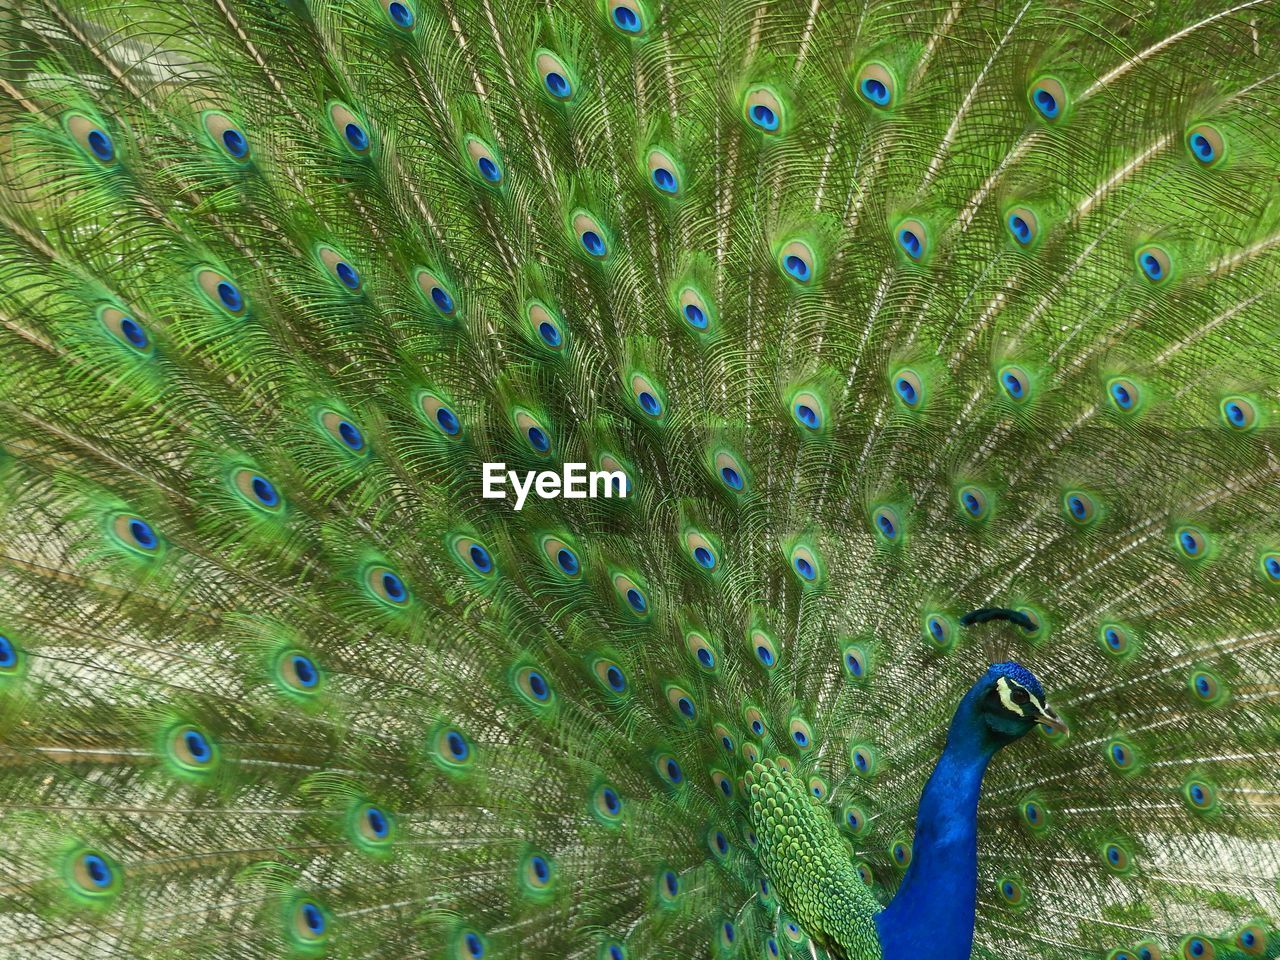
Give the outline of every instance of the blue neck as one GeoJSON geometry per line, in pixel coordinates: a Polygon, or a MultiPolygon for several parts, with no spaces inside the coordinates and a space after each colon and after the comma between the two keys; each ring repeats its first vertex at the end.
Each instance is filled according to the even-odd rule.
{"type": "Polygon", "coordinates": [[[875,917],[884,960],[969,960],[972,947],[977,886],[977,811],[983,777],[990,759],[1003,743],[992,735],[978,715],[973,692],[963,700],[952,722],[945,749],[923,791],[918,810],[910,864],[899,890],[889,906],[875,917]]]}

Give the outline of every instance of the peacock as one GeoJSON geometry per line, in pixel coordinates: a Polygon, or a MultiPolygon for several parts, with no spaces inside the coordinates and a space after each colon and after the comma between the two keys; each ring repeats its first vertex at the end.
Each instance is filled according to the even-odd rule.
{"type": "Polygon", "coordinates": [[[3,0],[0,40],[0,955],[17,959],[366,958],[621,960],[1242,960],[1280,955],[1280,2],[1257,0],[3,0]]]}

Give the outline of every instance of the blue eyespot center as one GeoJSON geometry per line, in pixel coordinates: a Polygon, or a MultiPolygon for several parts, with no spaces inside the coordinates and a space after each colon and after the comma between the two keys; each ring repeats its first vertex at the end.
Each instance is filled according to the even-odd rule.
{"type": "Polygon", "coordinates": [[[86,138],[90,150],[97,159],[105,163],[111,161],[114,157],[114,147],[111,139],[104,131],[95,128],[89,132],[86,138]]]}
{"type": "Polygon", "coordinates": [[[441,407],[437,410],[435,419],[442,430],[449,435],[455,435],[459,432],[460,426],[460,422],[454,413],[449,409],[445,407],[441,407]]]}
{"type": "Polygon", "coordinates": [[[459,761],[464,760],[469,756],[470,748],[465,739],[458,731],[450,731],[446,737],[447,748],[454,759],[459,761]]]}
{"type": "Polygon", "coordinates": [[[638,613],[643,613],[647,608],[647,602],[643,594],[637,588],[633,587],[626,590],[626,599],[631,608],[638,613]]]}
{"type": "MultiPolygon", "coordinates": [[[[761,663],[767,667],[773,665],[775,658],[773,651],[767,646],[763,645],[757,645],[756,652],[757,656],[761,663]]],[[[753,725],[753,729],[761,724],[757,719],[753,725]]]]}
{"type": "Polygon", "coordinates": [[[342,442],[348,447],[354,451],[360,450],[364,445],[364,440],[360,431],[352,424],[349,421],[343,420],[338,423],[337,432],[342,442]]]}
{"type": "Polygon", "coordinates": [[[919,394],[914,385],[906,377],[898,377],[895,382],[895,388],[902,400],[909,406],[914,406],[918,400],[919,394]]]}
{"type": "Polygon", "coordinates": [[[876,516],[877,527],[884,536],[889,539],[895,539],[897,532],[896,527],[892,520],[887,514],[882,513],[876,516]]]}
{"type": "Polygon", "coordinates": [[[103,888],[109,886],[113,878],[113,871],[101,856],[94,854],[86,854],[80,859],[85,871],[94,887],[103,888]]]}
{"type": "Polygon", "coordinates": [[[1032,234],[1030,226],[1024,218],[1016,214],[1012,214],[1009,218],[1008,223],[1011,232],[1018,243],[1025,246],[1030,242],[1032,234]]]}
{"type": "Polygon", "coordinates": [[[677,875],[671,871],[667,871],[664,876],[664,883],[669,896],[674,896],[678,894],[679,888],[679,883],[677,875]]]}
{"type": "Polygon", "coordinates": [[[291,663],[294,675],[300,685],[309,688],[315,686],[318,681],[318,671],[313,663],[308,657],[296,654],[292,656],[291,663]]]}
{"type": "Polygon", "coordinates": [[[1129,389],[1122,383],[1112,383],[1110,390],[1111,395],[1117,406],[1124,410],[1130,409],[1133,404],[1133,398],[1129,389]]]}
{"type": "Polygon", "coordinates": [[[449,293],[439,286],[434,286],[431,290],[431,298],[436,307],[443,313],[448,314],[452,313],[454,309],[454,302],[449,293]]]}
{"type": "Polygon", "coordinates": [[[580,564],[575,554],[566,548],[562,548],[556,554],[557,564],[564,573],[571,575],[576,574],[580,568],[580,564]]]}
{"type": "Polygon", "coordinates": [[[468,932],[464,939],[467,950],[470,956],[476,960],[480,960],[484,954],[484,950],[482,942],[478,935],[472,932],[468,932]]]}
{"type": "Polygon", "coordinates": [[[651,416],[655,417],[661,414],[662,410],[661,403],[654,394],[648,391],[641,391],[638,396],[639,403],[644,412],[651,416]]]}
{"type": "Polygon", "coordinates": [[[581,236],[581,242],[585,250],[594,257],[600,257],[604,255],[606,250],[605,243],[599,234],[592,230],[585,230],[581,236]]]}
{"type": "Polygon", "coordinates": [[[730,466],[723,466],[720,471],[721,477],[724,483],[733,490],[742,490],[744,483],[743,478],[737,470],[730,466]]]}
{"type": "Polygon", "coordinates": [[[698,564],[704,568],[709,570],[715,567],[716,563],[716,556],[707,548],[701,545],[696,547],[693,553],[694,558],[698,564]]]}
{"type": "Polygon", "coordinates": [[[714,656],[710,650],[704,647],[698,650],[697,654],[697,658],[704,667],[709,668],[714,665],[714,656]]]}
{"type": "Polygon", "coordinates": [[[229,128],[222,133],[221,140],[227,152],[235,159],[241,159],[248,153],[248,142],[241,132],[233,128],[229,128]]]}
{"type": "Polygon", "coordinates": [[[571,87],[568,81],[564,76],[557,72],[552,71],[545,74],[544,81],[546,87],[551,94],[558,99],[565,99],[571,94],[571,87]]]}
{"type": "Polygon", "coordinates": [[[690,718],[694,717],[696,711],[692,701],[685,697],[680,697],[677,702],[678,711],[685,716],[690,718]]]}
{"type": "Polygon", "coordinates": [[[369,145],[369,138],[367,132],[358,124],[354,122],[348,122],[344,129],[344,135],[349,145],[358,152],[366,149],[369,145]]]}
{"type": "Polygon", "coordinates": [[[1212,162],[1215,156],[1215,149],[1209,139],[1200,133],[1195,133],[1190,140],[1190,145],[1193,152],[1200,161],[1204,163],[1212,162]]]}
{"type": "Polygon", "coordinates": [[[688,323],[698,329],[706,329],[708,322],[705,312],[695,304],[690,303],[684,306],[683,313],[688,323]]]}
{"type": "Polygon", "coordinates": [[[787,256],[784,260],[784,267],[789,274],[796,279],[802,281],[806,281],[810,278],[811,270],[809,265],[803,258],[793,254],[787,256]]]}
{"type": "Polygon", "coordinates": [[[482,573],[488,573],[492,568],[492,560],[490,554],[484,547],[479,544],[472,544],[469,550],[469,556],[474,567],[482,573]]]}
{"type": "Polygon", "coordinates": [[[1011,398],[1016,399],[1021,399],[1025,394],[1025,385],[1015,372],[1007,371],[1002,373],[1000,379],[1001,383],[1011,398]]]}
{"type": "Polygon", "coordinates": [[[899,231],[899,242],[905,252],[913,259],[918,259],[922,253],[923,245],[918,235],[911,229],[905,228],[899,231]]]}
{"type": "Polygon", "coordinates": [[[233,284],[224,280],[217,284],[216,291],[221,302],[229,311],[235,312],[240,310],[243,305],[243,297],[238,288],[233,284]]]}
{"type": "Polygon", "coordinates": [[[279,496],[273,484],[262,476],[254,476],[251,481],[251,487],[258,500],[265,506],[272,507],[279,503],[279,496]]]}
{"type": "Polygon", "coordinates": [[[537,671],[533,671],[528,674],[527,679],[529,689],[532,694],[537,700],[544,701],[549,697],[550,691],[545,679],[537,671]]]}
{"type": "Polygon", "coordinates": [[[342,284],[349,289],[356,289],[360,283],[359,275],[355,268],[344,261],[340,261],[334,267],[335,273],[342,284]]]}
{"type": "Polygon", "coordinates": [[[809,739],[805,732],[801,730],[797,730],[793,732],[793,739],[797,745],[802,747],[807,746],[809,739]]]}
{"type": "Polygon", "coordinates": [[[806,557],[796,557],[794,561],[794,566],[797,572],[802,577],[806,580],[811,581],[815,579],[816,575],[816,571],[812,563],[806,557]]]}
{"type": "Polygon", "coordinates": [[[1056,98],[1047,90],[1042,87],[1035,89],[1033,96],[1033,101],[1038,110],[1047,118],[1054,118],[1059,112],[1059,105],[1056,98]]]}
{"type": "Polygon", "coordinates": [[[183,735],[183,741],[191,759],[198,763],[206,763],[211,757],[211,748],[206,738],[196,730],[188,730],[183,735]]]}
{"type": "Polygon", "coordinates": [[[5,669],[13,667],[17,662],[17,652],[11,641],[6,637],[0,634],[0,667],[5,669]]]}
{"type": "Polygon", "coordinates": [[[389,832],[389,824],[386,817],[381,810],[375,807],[369,807],[366,812],[366,819],[371,831],[379,838],[385,838],[389,832]]]}
{"type": "Polygon", "coordinates": [[[550,447],[550,438],[542,429],[533,425],[527,429],[527,439],[534,450],[540,453],[544,453],[548,451],[550,447]]]}
{"type": "Polygon", "coordinates": [[[547,345],[554,348],[559,346],[562,342],[562,334],[554,324],[549,321],[544,321],[539,324],[538,331],[540,336],[547,345]]]}
{"type": "Polygon", "coordinates": [[[602,793],[602,796],[605,806],[609,813],[616,815],[620,810],[621,806],[620,801],[615,791],[610,788],[605,788],[602,793]]]}
{"type": "Polygon", "coordinates": [[[154,549],[158,543],[158,538],[151,526],[141,519],[134,518],[129,522],[128,527],[130,534],[137,545],[145,549],[154,549]]]}
{"type": "Polygon", "coordinates": [[[625,677],[620,669],[616,666],[610,666],[606,672],[606,680],[612,690],[616,692],[622,692],[625,688],[626,684],[625,677]]]}
{"type": "Polygon", "coordinates": [[[126,316],[120,322],[120,331],[129,343],[134,347],[140,350],[146,348],[149,343],[149,338],[144,328],[131,317],[126,316]]]}
{"type": "Polygon", "coordinates": [[[652,175],[653,182],[657,188],[667,193],[676,193],[678,186],[674,173],[666,168],[658,167],[653,170],[652,175]]]}
{"type": "Polygon", "coordinates": [[[406,4],[396,1],[388,5],[388,13],[392,20],[399,26],[405,29],[411,28],[414,22],[414,15],[412,10],[406,4]]]}
{"type": "Polygon", "coordinates": [[[302,912],[304,923],[310,932],[317,935],[324,932],[326,926],[326,922],[322,911],[315,904],[308,902],[303,905],[302,912]]]}
{"type": "Polygon", "coordinates": [[[682,771],[678,763],[673,759],[668,759],[665,766],[667,777],[672,783],[678,783],[682,781],[683,777],[682,771]]]}
{"type": "Polygon", "coordinates": [[[407,596],[407,591],[401,579],[395,574],[389,571],[383,573],[381,577],[381,582],[383,590],[387,598],[394,602],[402,602],[407,596]]]}
{"type": "Polygon", "coordinates": [[[817,429],[820,423],[818,414],[813,408],[801,402],[796,404],[794,409],[797,419],[804,425],[810,429],[817,429]]]}
{"type": "Polygon", "coordinates": [[[618,28],[629,33],[638,33],[641,28],[640,19],[634,10],[620,5],[614,7],[612,11],[612,18],[618,28]]]}
{"type": "Polygon", "coordinates": [[[1145,253],[1140,259],[1140,263],[1146,276],[1152,280],[1160,280],[1164,275],[1164,270],[1158,258],[1153,253],[1145,253]]]}
{"type": "Polygon", "coordinates": [[[754,104],[750,110],[750,118],[754,124],[767,131],[773,131],[778,128],[779,122],[777,115],[771,108],[763,104],[754,104]]]}
{"type": "Polygon", "coordinates": [[[862,80],[860,87],[861,91],[866,98],[876,104],[882,106],[887,105],[890,99],[890,92],[887,86],[882,80],[872,77],[867,77],[862,80]]]}
{"type": "Polygon", "coordinates": [[[487,157],[481,157],[477,162],[478,169],[482,177],[487,181],[491,183],[497,183],[501,178],[501,171],[493,160],[487,157]]]}

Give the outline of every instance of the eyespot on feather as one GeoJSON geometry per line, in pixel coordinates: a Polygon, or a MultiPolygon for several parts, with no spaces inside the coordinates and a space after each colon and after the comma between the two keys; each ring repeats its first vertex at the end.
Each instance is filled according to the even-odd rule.
{"type": "Polygon", "coordinates": [[[776,643],[773,637],[763,629],[757,627],[748,631],[748,643],[757,661],[767,670],[771,670],[778,665],[779,658],[776,643]]]}
{"type": "Polygon", "coordinates": [[[563,351],[567,345],[567,334],[559,317],[540,301],[530,301],[526,311],[526,315],[530,328],[538,338],[539,342],[548,349],[558,352],[563,351]]]}
{"type": "Polygon", "coordinates": [[[687,286],[682,288],[677,299],[680,314],[685,323],[696,332],[705,333],[713,327],[714,313],[709,304],[698,290],[692,287],[687,286]]]}
{"type": "Polygon", "coordinates": [[[979,521],[987,519],[990,514],[990,501],[985,491],[976,486],[967,485],[960,488],[957,492],[957,501],[965,519],[979,521]]]}
{"type": "Polygon", "coordinates": [[[114,540],[122,546],[137,554],[148,557],[158,556],[162,551],[164,544],[160,535],[144,519],[132,514],[117,514],[110,519],[109,530],[114,540]]]}
{"type": "Polygon", "coordinates": [[[566,541],[553,536],[546,536],[541,540],[540,547],[542,555],[554,573],[561,579],[578,580],[582,577],[582,562],[579,554],[575,547],[566,541]]]}
{"type": "Polygon", "coordinates": [[[1189,152],[1193,160],[1200,166],[1206,168],[1216,167],[1226,156],[1226,142],[1220,131],[1210,124],[1203,123],[1195,125],[1188,129],[1185,140],[1189,152]]]}
{"type": "Polygon", "coordinates": [[[646,592],[633,578],[621,573],[617,573],[612,576],[613,588],[623,608],[633,616],[640,619],[647,619],[650,613],[650,603],[646,592]]]}
{"type": "Polygon", "coordinates": [[[516,431],[533,454],[539,457],[547,457],[553,452],[553,443],[551,433],[544,423],[526,411],[518,409],[514,411],[512,419],[516,431]]]}
{"type": "Polygon", "coordinates": [[[796,545],[791,549],[789,558],[791,569],[805,586],[817,585],[822,579],[823,567],[815,551],[811,547],[803,545],[796,545]]]}
{"type": "Polygon", "coordinates": [[[596,217],[583,210],[578,210],[571,216],[571,225],[581,250],[592,260],[601,261],[607,258],[610,252],[609,236],[596,217]]]}
{"type": "Polygon", "coordinates": [[[454,535],[448,538],[448,546],[451,554],[466,572],[488,579],[496,575],[497,567],[491,551],[481,542],[469,536],[463,535],[454,535]]]}
{"type": "Polygon", "coordinates": [[[913,218],[908,218],[899,222],[894,229],[895,241],[901,253],[912,263],[920,264],[926,262],[931,251],[928,227],[920,220],[913,218]]]}
{"type": "Polygon", "coordinates": [[[417,405],[427,422],[438,432],[451,439],[456,439],[461,436],[462,430],[461,422],[452,407],[439,397],[429,392],[423,391],[418,396],[417,405]]]}
{"type": "Polygon", "coordinates": [[[214,146],[237,164],[246,164],[252,160],[251,146],[247,134],[227,115],[218,111],[209,110],[201,114],[201,121],[204,131],[214,146]]]}
{"type": "Polygon", "coordinates": [[[431,737],[431,756],[445,771],[462,772],[473,764],[476,752],[468,737],[455,727],[441,725],[437,728],[431,737]]]}
{"type": "Polygon", "coordinates": [[[624,816],[624,805],[621,797],[617,790],[611,784],[601,783],[594,788],[591,795],[591,812],[596,819],[607,826],[617,826],[622,820],[624,816]]]}
{"type": "Polygon", "coordinates": [[[224,274],[211,268],[201,268],[195,271],[195,279],[198,289],[214,307],[234,317],[244,317],[248,311],[247,301],[241,289],[229,278],[224,274]]]}
{"type": "Polygon", "coordinates": [[[694,530],[688,530],[683,537],[686,550],[698,569],[710,573],[715,573],[720,563],[719,552],[713,543],[701,532],[694,530]]]}
{"type": "Polygon", "coordinates": [[[313,658],[306,653],[296,649],[286,649],[275,657],[275,674],[277,681],[286,692],[305,697],[311,697],[319,692],[323,684],[324,676],[313,658]]]}
{"type": "Polygon", "coordinates": [[[114,165],[118,159],[114,141],[104,127],[85,115],[77,112],[73,112],[64,116],[63,123],[66,130],[88,157],[103,166],[114,165]]]}
{"type": "Polygon", "coordinates": [[[504,169],[494,149],[478,137],[472,135],[465,138],[464,149],[469,162],[469,169],[483,184],[496,187],[504,181],[504,169]]]}
{"type": "Polygon", "coordinates": [[[109,334],[135,354],[145,357],[154,355],[154,345],[144,325],[133,317],[116,307],[107,305],[99,308],[97,312],[98,320],[109,334]]]}
{"type": "Polygon", "coordinates": [[[166,736],[165,747],[167,758],[184,774],[202,776],[207,775],[217,764],[219,756],[217,747],[199,727],[187,724],[172,728],[166,736]]]}
{"type": "Polygon", "coordinates": [[[896,399],[904,406],[913,410],[921,407],[925,399],[925,393],[922,379],[915,371],[909,368],[900,368],[891,377],[891,382],[896,399]]]}
{"type": "Polygon", "coordinates": [[[1155,245],[1148,245],[1139,249],[1134,256],[1141,276],[1153,285],[1163,284],[1169,280],[1173,271],[1173,264],[1169,253],[1162,247],[1155,245]]]}
{"type": "Polygon", "coordinates": [[[606,693],[612,696],[621,696],[628,692],[629,686],[625,673],[615,661],[607,658],[599,658],[591,664],[592,673],[606,693]]]}
{"type": "Polygon", "coordinates": [[[1070,105],[1068,94],[1062,83],[1052,76],[1045,75],[1034,81],[1028,90],[1028,100],[1036,115],[1051,124],[1059,122],[1066,114],[1070,105]]]}
{"type": "Polygon", "coordinates": [[[1109,380],[1107,384],[1107,393],[1109,401],[1118,412],[1126,414],[1136,411],[1142,403],[1143,394],[1138,384],[1134,381],[1125,377],[1117,377],[1109,380]]]}
{"type": "Polygon", "coordinates": [[[347,105],[338,101],[331,101],[328,105],[327,112],[332,128],[344,147],[354,155],[362,157],[370,155],[372,148],[372,140],[368,129],[363,120],[347,105]]]}
{"type": "Polygon", "coordinates": [[[1039,218],[1033,210],[1024,206],[1015,206],[1005,212],[1005,226],[1016,246],[1021,249],[1028,250],[1036,246],[1040,238],[1040,229],[1039,218]]]}
{"type": "Polygon", "coordinates": [[[818,268],[817,259],[814,252],[807,242],[800,240],[791,240],[782,245],[778,255],[778,264],[784,275],[798,285],[808,285],[816,279],[818,268]]]}
{"type": "Polygon", "coordinates": [[[682,186],[682,173],[680,165],[668,152],[658,147],[652,147],[646,155],[646,168],[650,185],[663,197],[674,197],[680,194],[682,186]]]}
{"type": "Polygon", "coordinates": [[[658,420],[663,417],[665,410],[665,397],[663,392],[646,376],[640,373],[633,373],[629,379],[630,397],[643,415],[652,420],[658,420]]]}
{"type": "Polygon", "coordinates": [[[230,478],[231,486],[247,504],[259,510],[270,513],[278,513],[283,509],[284,499],[270,480],[253,470],[246,468],[241,468],[234,471],[230,478]]]}
{"type": "Polygon", "coordinates": [[[576,77],[564,61],[547,49],[538,49],[534,55],[534,67],[541,81],[541,86],[544,92],[557,102],[564,103],[571,101],[576,93],[576,77]]]}
{"type": "Polygon", "coordinates": [[[648,31],[649,19],[645,5],[638,0],[607,0],[608,15],[610,24],[616,31],[632,39],[643,36],[648,31]]]}
{"type": "Polygon", "coordinates": [[[697,631],[691,631],[686,634],[684,639],[686,648],[701,669],[709,673],[715,672],[719,663],[719,655],[715,646],[701,633],[697,631]]]}
{"type": "Polygon", "coordinates": [[[1230,430],[1241,432],[1246,432],[1253,429],[1258,423],[1258,410],[1253,401],[1246,397],[1237,395],[1224,398],[1220,404],[1220,412],[1223,424],[1230,430]]]}
{"type": "Polygon", "coordinates": [[[394,27],[407,33],[412,31],[416,22],[416,15],[411,0],[380,0],[383,10],[394,27]]]}
{"type": "Polygon", "coordinates": [[[424,267],[420,267],[415,270],[414,279],[418,291],[437,314],[443,317],[453,317],[457,312],[457,301],[451,287],[434,272],[424,267]]]}
{"type": "Polygon", "coordinates": [[[1016,365],[1006,365],[999,370],[997,377],[998,383],[1004,395],[1016,403],[1024,403],[1031,397],[1032,391],[1031,379],[1024,369],[1016,365]]]}
{"type": "Polygon", "coordinates": [[[332,247],[321,244],[316,247],[315,255],[327,273],[344,291],[353,295],[359,294],[362,289],[362,281],[359,273],[356,269],[345,257],[332,247]]]}
{"type": "Polygon", "coordinates": [[[869,61],[859,69],[854,79],[854,87],[861,100],[873,108],[884,111],[890,110],[897,104],[898,83],[895,73],[889,66],[880,61],[869,61]]]}
{"type": "Polygon", "coordinates": [[[743,100],[743,117],[753,129],[768,136],[778,135],[785,130],[785,109],[781,98],[767,86],[758,85],[748,88],[743,100]]]}
{"type": "Polygon", "coordinates": [[[514,672],[511,679],[514,688],[524,699],[534,706],[540,708],[549,706],[555,702],[555,695],[549,682],[542,671],[532,666],[521,666],[514,672]]]}
{"type": "Polygon", "coordinates": [[[354,422],[338,412],[331,410],[320,410],[318,417],[319,425],[331,441],[346,452],[362,457],[368,454],[368,450],[363,434],[354,422]]]}

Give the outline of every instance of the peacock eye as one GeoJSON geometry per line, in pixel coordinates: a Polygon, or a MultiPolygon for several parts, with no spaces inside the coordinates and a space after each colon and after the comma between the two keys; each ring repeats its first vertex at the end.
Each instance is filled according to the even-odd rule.
{"type": "Polygon", "coordinates": [[[1018,688],[1013,691],[1011,696],[1014,703],[1021,705],[1028,703],[1030,699],[1029,693],[1024,689],[1018,688]]]}

